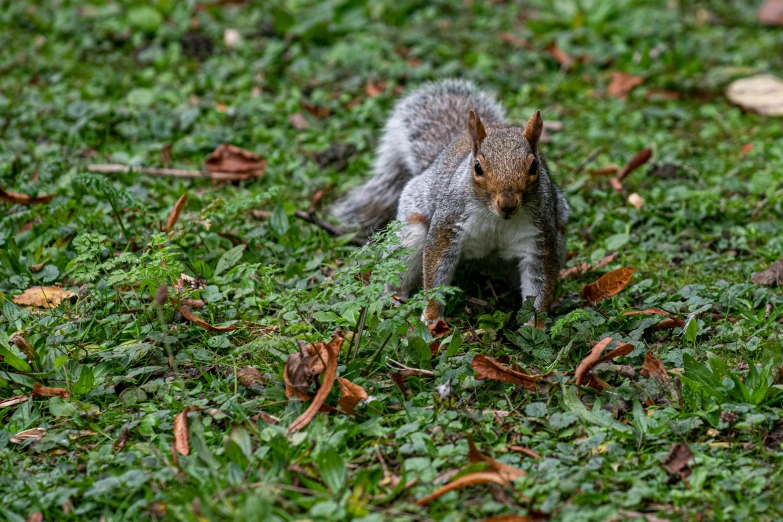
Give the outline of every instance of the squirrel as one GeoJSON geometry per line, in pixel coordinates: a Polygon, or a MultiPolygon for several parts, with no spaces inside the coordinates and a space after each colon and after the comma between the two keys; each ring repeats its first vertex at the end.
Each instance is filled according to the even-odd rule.
{"type": "MultiPolygon", "coordinates": [[[[396,104],[383,132],[372,169],[373,176],[333,208],[333,215],[344,224],[361,225],[369,235],[385,226],[393,219],[401,220],[400,245],[411,250],[397,295],[405,299],[423,282],[425,290],[449,284],[460,261],[475,260],[483,268],[510,277],[525,299],[532,298],[536,309],[544,312],[552,302],[557,279],[566,257],[565,228],[569,213],[568,202],[552,179],[539,146],[544,123],[537,109],[524,128],[508,124],[504,110],[493,97],[466,80],[449,79],[426,84],[410,93],[396,104]]],[[[444,304],[432,299],[421,317],[427,324],[442,319],[444,304]]]]}

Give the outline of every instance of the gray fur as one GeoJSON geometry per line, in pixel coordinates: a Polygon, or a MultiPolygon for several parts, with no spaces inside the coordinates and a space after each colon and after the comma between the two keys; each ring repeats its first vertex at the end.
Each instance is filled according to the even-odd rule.
{"type": "MultiPolygon", "coordinates": [[[[534,297],[536,309],[544,309],[551,303],[557,278],[566,256],[565,226],[568,218],[568,205],[562,193],[550,177],[546,163],[537,146],[526,139],[521,128],[505,124],[504,111],[492,98],[464,80],[447,80],[417,89],[398,103],[384,131],[371,179],[353,192],[334,211],[344,221],[360,222],[371,233],[395,217],[404,223],[400,236],[402,245],[413,250],[408,260],[408,269],[399,291],[403,297],[423,282],[426,289],[449,284],[460,261],[477,260],[480,265],[508,275],[521,289],[523,299],[534,297]],[[486,130],[486,137],[478,140],[466,131],[469,110],[476,111],[486,130]],[[513,213],[503,213],[500,202],[519,201],[513,213]],[[481,176],[474,174],[474,165],[480,158],[486,170],[481,176]],[[536,177],[530,166],[534,160],[538,166],[536,177]]],[[[425,312],[424,320],[436,320],[442,314],[443,304],[432,302],[425,312]]]]}

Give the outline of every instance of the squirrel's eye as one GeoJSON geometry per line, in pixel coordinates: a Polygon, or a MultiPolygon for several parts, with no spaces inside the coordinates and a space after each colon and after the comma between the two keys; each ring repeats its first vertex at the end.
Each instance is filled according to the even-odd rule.
{"type": "Polygon", "coordinates": [[[484,175],[483,169],[479,161],[477,159],[474,165],[474,169],[476,176],[481,177],[484,175]]]}
{"type": "Polygon", "coordinates": [[[536,158],[535,157],[529,169],[528,174],[531,177],[536,177],[538,173],[538,162],[536,158]]]}

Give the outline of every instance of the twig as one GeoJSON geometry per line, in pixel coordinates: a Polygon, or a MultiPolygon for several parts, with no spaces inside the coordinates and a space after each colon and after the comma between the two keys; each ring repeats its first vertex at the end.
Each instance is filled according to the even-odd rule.
{"type": "Polygon", "coordinates": [[[368,310],[367,306],[363,307],[360,315],[359,322],[355,336],[355,341],[353,353],[350,360],[354,360],[356,358],[364,328],[365,323],[368,310]]]}
{"type": "Polygon", "coordinates": [[[574,170],[572,173],[572,176],[576,175],[582,172],[586,166],[600,154],[603,150],[603,146],[599,146],[591,152],[589,156],[578,166],[574,170]]]}
{"type": "Polygon", "coordinates": [[[216,172],[205,172],[200,170],[184,169],[157,168],[129,166],[120,164],[94,164],[87,167],[89,172],[98,173],[122,173],[137,172],[152,175],[191,178],[203,178],[221,181],[238,181],[257,177],[246,173],[216,172]]]}
{"type": "MultiPolygon", "coordinates": [[[[308,213],[297,209],[294,215],[298,218],[318,226],[333,236],[338,237],[346,234],[345,231],[318,217],[313,209],[310,209],[308,213]]],[[[352,237],[350,242],[358,246],[365,246],[367,242],[357,237],[352,237]]]]}
{"type": "Polygon", "coordinates": [[[393,334],[393,331],[388,334],[388,335],[374,356],[370,364],[365,367],[362,371],[360,375],[362,377],[366,376],[367,374],[372,368],[388,342],[393,334]]]}
{"type": "Polygon", "coordinates": [[[435,373],[431,371],[410,367],[390,358],[387,358],[387,362],[389,366],[398,371],[401,375],[408,376],[420,376],[435,377],[435,373]]]}

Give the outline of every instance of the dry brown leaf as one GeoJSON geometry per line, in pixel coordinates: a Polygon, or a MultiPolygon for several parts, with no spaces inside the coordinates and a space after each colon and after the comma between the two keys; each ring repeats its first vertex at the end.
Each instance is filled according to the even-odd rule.
{"type": "Polygon", "coordinates": [[[595,176],[603,177],[604,176],[614,176],[619,170],[619,166],[615,164],[611,164],[595,169],[589,171],[590,175],[595,176]]]}
{"type": "MultiPolygon", "coordinates": [[[[617,348],[602,356],[603,352],[612,341],[612,337],[608,337],[600,341],[592,348],[590,352],[578,366],[575,372],[575,376],[577,389],[579,391],[582,383],[593,367],[605,361],[610,360],[623,355],[627,355],[633,351],[633,344],[619,342],[617,348]]],[[[597,385],[605,387],[608,385],[596,377],[593,377],[597,385]]]]}
{"type": "Polygon", "coordinates": [[[253,152],[228,144],[222,144],[215,149],[204,161],[204,165],[207,171],[212,174],[221,174],[216,180],[223,181],[239,181],[263,176],[267,163],[263,157],[253,152]]]}
{"type": "Polygon", "coordinates": [[[291,357],[298,354],[291,354],[284,367],[285,392],[288,399],[290,400],[296,397],[303,401],[311,399],[312,395],[300,389],[291,382],[290,377],[290,373],[289,366],[291,362],[291,357]]]}
{"type": "Polygon", "coordinates": [[[237,329],[238,327],[233,325],[231,326],[215,326],[208,323],[194,314],[187,306],[182,305],[177,308],[183,318],[201,327],[210,331],[221,332],[232,331],[237,329]]]}
{"type": "Polygon", "coordinates": [[[614,192],[620,194],[624,193],[624,188],[621,181],[616,177],[611,177],[609,180],[611,186],[614,192]]]}
{"type": "Polygon", "coordinates": [[[20,444],[26,440],[30,439],[39,440],[43,438],[46,433],[45,429],[37,428],[31,428],[18,433],[13,437],[9,439],[9,441],[16,444],[20,444]]]}
{"type": "Polygon", "coordinates": [[[513,445],[509,447],[509,450],[516,452],[522,453],[532,458],[537,459],[541,459],[540,454],[528,448],[521,446],[513,445]]]}
{"type": "Polygon", "coordinates": [[[781,258],[764,271],[754,274],[751,281],[757,284],[768,286],[783,286],[783,258],[781,258]]]}
{"type": "Polygon", "coordinates": [[[32,398],[43,397],[57,397],[66,398],[70,397],[70,395],[65,388],[61,388],[43,387],[40,383],[36,382],[33,386],[32,391],[32,398]]]}
{"type": "Polygon", "coordinates": [[[266,382],[266,380],[261,374],[259,370],[255,368],[250,366],[246,366],[237,370],[237,376],[239,380],[242,385],[248,388],[261,383],[266,382]]]}
{"type": "Polygon", "coordinates": [[[483,454],[479,451],[475,445],[471,436],[468,436],[469,451],[468,458],[471,463],[486,463],[489,469],[500,474],[505,480],[512,481],[525,475],[525,471],[510,465],[505,464],[495,460],[490,457],[483,454]]]}
{"type": "Polygon", "coordinates": [[[331,110],[327,107],[317,105],[310,103],[304,99],[300,99],[299,102],[300,107],[316,118],[321,119],[331,116],[331,110]]]}
{"type": "Polygon", "coordinates": [[[35,512],[31,514],[27,520],[27,522],[43,522],[44,520],[43,514],[40,512],[35,512]]]}
{"type": "Polygon", "coordinates": [[[504,515],[498,515],[487,518],[481,522],[534,522],[535,519],[531,516],[527,515],[517,515],[508,514],[504,515]]]}
{"type": "Polygon", "coordinates": [[[113,448],[115,452],[121,452],[125,447],[130,434],[130,429],[124,426],[121,430],[119,435],[117,439],[113,444],[113,448]]]}
{"type": "Polygon", "coordinates": [[[487,472],[478,472],[465,475],[436,490],[435,492],[417,501],[415,505],[424,506],[443,495],[451,491],[474,485],[490,483],[495,483],[507,487],[512,487],[511,483],[496,472],[491,471],[487,472]]]}
{"type": "Polygon", "coordinates": [[[620,181],[628,175],[635,170],[649,161],[652,155],[652,150],[649,148],[645,148],[635,153],[625,166],[618,172],[617,177],[620,181]]]}
{"type": "Polygon", "coordinates": [[[174,446],[177,451],[178,452],[183,455],[189,455],[189,433],[187,421],[187,415],[191,408],[187,405],[183,411],[176,415],[174,422],[174,446]]]}
{"type": "Polygon", "coordinates": [[[342,377],[337,377],[337,381],[341,391],[342,395],[338,400],[339,405],[346,413],[353,414],[356,406],[360,401],[368,399],[369,396],[365,390],[360,386],[342,377]]]}
{"type": "Polygon", "coordinates": [[[681,328],[685,326],[685,322],[683,319],[675,317],[670,317],[663,320],[656,324],[653,328],[656,331],[667,329],[681,328]]]}
{"type": "Polygon", "coordinates": [[[166,223],[164,229],[167,232],[171,230],[178,220],[181,213],[184,207],[187,198],[187,194],[185,193],[178,199],[171,211],[169,215],[166,223]]]}
{"type": "Polygon", "coordinates": [[[526,39],[508,32],[500,32],[497,36],[505,43],[511,46],[519,47],[524,48],[529,48],[529,44],[526,39]]]}
{"type": "Polygon", "coordinates": [[[764,115],[773,116],[783,116],[783,80],[774,76],[766,74],[760,74],[754,76],[737,80],[731,83],[725,92],[730,101],[748,110],[764,115]]]}
{"type": "Polygon", "coordinates": [[[630,205],[634,207],[637,211],[641,209],[644,204],[644,199],[637,193],[632,193],[627,200],[630,205]]]}
{"type": "Polygon", "coordinates": [[[60,287],[48,286],[44,287],[38,286],[33,286],[26,290],[22,294],[13,297],[13,302],[20,305],[40,307],[43,308],[56,308],[60,305],[62,301],[76,297],[76,294],[60,287]]]}
{"type": "Polygon", "coordinates": [[[615,295],[624,289],[630,281],[635,270],[635,267],[622,267],[604,275],[595,282],[585,286],[581,293],[581,297],[585,299],[592,304],[596,303],[608,297],[615,295]]]}
{"type": "Polygon", "coordinates": [[[1,400],[0,403],[0,409],[7,408],[25,402],[30,399],[25,395],[18,395],[16,396],[1,400]]]}
{"type": "Polygon", "coordinates": [[[31,205],[49,203],[54,198],[54,194],[39,196],[30,196],[23,194],[4,190],[0,184],[0,201],[13,204],[31,205]]]}
{"type": "Polygon", "coordinates": [[[669,380],[668,372],[664,366],[662,360],[654,355],[653,350],[648,350],[645,355],[645,359],[639,374],[648,379],[654,377],[663,382],[668,382],[669,380]]]}
{"type": "Polygon", "coordinates": [[[376,97],[382,94],[385,90],[387,86],[387,82],[383,81],[377,81],[366,84],[365,91],[368,97],[376,97]]]}
{"type": "Polygon", "coordinates": [[[689,462],[694,457],[687,443],[673,443],[668,454],[662,464],[662,466],[670,476],[679,478],[685,482],[692,471],[689,462]]]}
{"type": "Polygon", "coordinates": [[[606,267],[610,263],[617,259],[618,253],[615,252],[603,258],[593,265],[589,265],[583,262],[578,264],[577,266],[566,269],[562,269],[560,272],[560,279],[566,279],[573,278],[590,271],[599,270],[606,267]]]}
{"type": "Polygon", "coordinates": [[[783,0],[766,0],[759,9],[757,15],[759,21],[763,24],[771,26],[783,26],[783,0]]]}
{"type": "Polygon", "coordinates": [[[500,363],[494,358],[482,354],[478,354],[474,356],[471,366],[477,373],[476,380],[491,379],[514,384],[521,386],[531,391],[537,391],[536,381],[548,376],[550,373],[534,376],[519,370],[510,368],[500,363]]]}
{"type": "Polygon", "coordinates": [[[667,317],[670,315],[663,311],[652,308],[644,310],[638,311],[633,310],[622,313],[621,315],[625,316],[640,315],[659,315],[667,317]]]}
{"type": "Polygon", "coordinates": [[[446,322],[440,319],[433,323],[427,325],[430,332],[434,337],[438,338],[443,336],[450,331],[450,328],[446,322]]]}
{"type": "Polygon", "coordinates": [[[311,421],[324,403],[332,388],[336,376],[339,353],[345,338],[335,334],[332,339],[327,345],[327,364],[323,374],[323,381],[316,395],[307,410],[294,420],[288,428],[289,432],[295,432],[307,426],[311,421]]]}
{"type": "Polygon", "coordinates": [[[169,143],[162,147],[160,154],[161,163],[166,167],[170,167],[173,162],[173,158],[172,154],[173,144],[169,143]]]}
{"type": "Polygon", "coordinates": [[[555,60],[564,68],[569,68],[576,60],[564,51],[557,46],[553,41],[552,43],[547,46],[546,49],[555,60]]]}
{"type": "Polygon", "coordinates": [[[611,96],[620,99],[625,99],[632,90],[643,83],[643,79],[640,77],[621,72],[612,72],[612,78],[606,92],[611,96]]]}
{"type": "Polygon", "coordinates": [[[309,123],[301,112],[297,112],[288,116],[288,120],[291,125],[297,130],[301,131],[309,128],[310,124],[309,123]]]}

